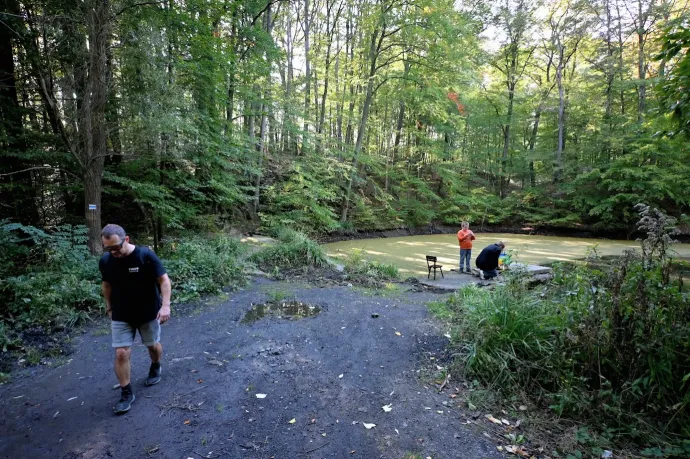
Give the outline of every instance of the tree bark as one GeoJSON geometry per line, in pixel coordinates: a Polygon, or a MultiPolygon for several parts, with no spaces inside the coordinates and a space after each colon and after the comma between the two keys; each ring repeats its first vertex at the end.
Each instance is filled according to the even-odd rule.
{"type": "Polygon", "coordinates": [[[556,45],[559,57],[556,72],[556,80],[558,88],[559,96],[558,121],[558,141],[553,178],[554,183],[559,182],[561,177],[561,173],[563,168],[564,127],[565,99],[563,80],[564,52],[564,47],[558,37],[556,45]]]}
{"type": "Polygon", "coordinates": [[[370,67],[368,74],[368,79],[366,93],[359,125],[355,147],[351,173],[347,185],[341,213],[341,223],[345,223],[347,220],[350,201],[350,195],[353,181],[357,173],[359,155],[361,151],[367,123],[374,89],[373,82],[377,69],[376,64],[378,55],[378,51],[381,47],[381,43],[385,35],[385,27],[383,30],[375,29],[370,41],[369,56],[370,67]]]}
{"type": "Polygon", "coordinates": [[[310,96],[311,82],[310,42],[310,23],[309,0],[304,0],[304,26],[303,24],[305,44],[304,42],[305,56],[305,87],[304,110],[304,119],[302,149],[304,151],[306,150],[308,141],[309,117],[310,96]]]}
{"type": "Polygon", "coordinates": [[[85,13],[87,20],[89,44],[87,59],[88,72],[82,107],[82,125],[81,138],[82,158],[84,167],[85,215],[88,231],[88,247],[92,254],[99,254],[101,250],[100,232],[101,228],[101,205],[102,179],[107,143],[107,135],[105,116],[108,90],[107,71],[107,50],[110,41],[111,15],[109,0],[93,0],[87,4],[85,13]],[[96,209],[90,209],[88,205],[95,205],[96,209]]]}

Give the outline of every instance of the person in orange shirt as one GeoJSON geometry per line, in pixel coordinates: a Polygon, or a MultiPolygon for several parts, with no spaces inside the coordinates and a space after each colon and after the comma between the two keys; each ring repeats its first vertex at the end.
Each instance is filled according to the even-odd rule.
{"type": "Polygon", "coordinates": [[[457,234],[460,247],[460,257],[459,272],[471,273],[470,265],[472,245],[472,241],[476,239],[475,235],[469,228],[469,223],[465,221],[461,223],[461,230],[457,234]],[[463,270],[463,263],[467,267],[463,270]]]}

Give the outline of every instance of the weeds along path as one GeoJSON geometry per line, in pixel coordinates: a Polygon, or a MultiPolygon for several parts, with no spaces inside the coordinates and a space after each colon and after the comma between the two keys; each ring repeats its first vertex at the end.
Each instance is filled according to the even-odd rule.
{"type": "Polygon", "coordinates": [[[466,422],[448,391],[439,395],[433,384],[433,374],[444,361],[446,341],[437,323],[429,317],[424,302],[438,297],[425,293],[407,293],[387,298],[345,287],[311,288],[307,285],[259,280],[225,300],[187,307],[163,327],[164,362],[162,383],[146,389],[143,384],[149,364],[145,348],[138,343],[133,351],[132,382],[137,399],[129,413],[116,418],[111,410],[119,395],[113,373],[110,337],[94,329],[77,338],[69,363],[58,368],[33,367],[0,388],[0,457],[35,458],[239,458],[390,458],[417,457],[478,459],[500,457],[495,444],[466,422]],[[252,322],[241,321],[248,309],[272,299],[290,299],[322,308],[318,314],[301,320],[269,317],[252,322]]]}

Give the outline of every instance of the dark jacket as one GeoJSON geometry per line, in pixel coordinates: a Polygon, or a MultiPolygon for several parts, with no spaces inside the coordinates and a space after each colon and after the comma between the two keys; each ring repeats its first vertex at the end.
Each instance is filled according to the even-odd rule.
{"type": "Polygon", "coordinates": [[[493,270],[498,268],[498,261],[499,257],[502,252],[503,248],[497,244],[493,244],[483,249],[479,255],[476,259],[476,265],[478,269],[483,270],[493,270]]]}

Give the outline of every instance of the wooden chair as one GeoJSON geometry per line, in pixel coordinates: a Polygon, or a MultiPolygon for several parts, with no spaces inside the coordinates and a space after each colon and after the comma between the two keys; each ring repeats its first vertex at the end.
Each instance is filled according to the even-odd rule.
{"type": "Polygon", "coordinates": [[[442,265],[437,264],[437,257],[435,256],[428,256],[427,254],[426,259],[429,273],[428,274],[428,280],[430,277],[431,271],[433,268],[434,274],[434,281],[436,278],[436,270],[438,269],[440,272],[442,276],[443,279],[444,277],[442,269],[442,265]]]}

